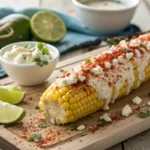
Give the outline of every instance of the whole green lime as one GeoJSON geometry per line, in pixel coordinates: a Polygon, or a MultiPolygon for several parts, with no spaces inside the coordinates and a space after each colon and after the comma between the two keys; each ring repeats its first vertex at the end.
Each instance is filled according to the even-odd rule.
{"type": "Polygon", "coordinates": [[[5,17],[0,20],[0,48],[8,44],[20,41],[26,41],[32,39],[32,37],[30,31],[30,20],[27,16],[20,14],[13,14],[9,15],[5,17]]]}

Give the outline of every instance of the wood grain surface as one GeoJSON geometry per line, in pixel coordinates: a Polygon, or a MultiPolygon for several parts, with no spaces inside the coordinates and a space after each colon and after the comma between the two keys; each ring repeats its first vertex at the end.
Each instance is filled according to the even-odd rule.
{"type": "MultiPolygon", "coordinates": [[[[13,6],[18,8],[24,7],[37,6],[48,7],[52,9],[60,10],[64,12],[74,13],[74,8],[71,2],[71,0],[25,0],[27,1],[21,0],[0,0],[0,5],[3,6],[13,6]]],[[[149,150],[150,148],[149,144],[150,134],[150,130],[144,132],[143,133],[136,136],[111,148],[108,149],[110,150],[149,150]]],[[[136,14],[131,22],[140,26],[143,31],[149,30],[150,28],[150,24],[149,26],[150,20],[150,0],[141,0],[141,3],[137,10],[136,14]]],[[[81,54],[92,50],[92,48],[87,47],[89,48],[80,49],[70,52],[61,56],[60,60],[65,60],[67,59],[81,54]]],[[[0,79],[0,84],[4,83],[5,81],[6,85],[12,79],[4,79],[2,82],[0,79]]],[[[61,66],[62,66],[61,62],[60,65],[61,66]]],[[[3,148],[0,148],[0,149],[1,150],[3,148]]]]}

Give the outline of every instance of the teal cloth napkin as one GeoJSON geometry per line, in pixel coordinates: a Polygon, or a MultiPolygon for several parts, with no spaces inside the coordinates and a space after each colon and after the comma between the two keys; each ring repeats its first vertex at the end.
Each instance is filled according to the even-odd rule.
{"type": "MultiPolygon", "coordinates": [[[[32,8],[16,9],[4,7],[0,7],[0,19],[10,14],[16,13],[20,13],[29,16],[27,17],[32,17],[33,14],[41,10],[49,10],[55,13],[61,17],[64,21],[66,25],[67,29],[67,33],[65,36],[59,43],[55,44],[55,45],[59,50],[61,54],[72,50],[78,48],[82,48],[80,47],[91,45],[100,43],[101,40],[104,40],[111,37],[125,35],[129,35],[140,31],[140,29],[138,26],[130,24],[127,28],[122,31],[122,32],[114,34],[115,35],[107,36],[101,35],[94,33],[91,31],[83,24],[76,18],[64,13],[46,8],[32,8]]],[[[6,75],[0,65],[0,78],[6,75]]]]}

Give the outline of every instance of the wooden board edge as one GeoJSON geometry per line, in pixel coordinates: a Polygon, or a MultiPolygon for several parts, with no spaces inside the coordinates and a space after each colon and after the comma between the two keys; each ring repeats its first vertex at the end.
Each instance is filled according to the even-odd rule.
{"type": "Polygon", "coordinates": [[[65,150],[69,149],[76,150],[97,150],[98,148],[102,150],[104,150],[121,142],[138,134],[144,131],[149,129],[150,119],[150,118],[144,119],[137,118],[136,114],[118,123],[119,124],[117,127],[117,130],[111,131],[111,136],[106,135],[105,138],[101,139],[101,131],[99,131],[99,130],[95,133],[87,134],[86,136],[80,137],[70,141],[68,141],[68,143],[63,145],[63,143],[67,141],[65,141],[60,145],[53,148],[49,148],[49,150],[54,149],[52,150],[57,150],[61,148],[61,150],[65,150]],[[127,124],[130,120],[131,121],[133,122],[131,124],[127,124]],[[137,120],[136,121],[132,121],[133,119],[137,120]],[[122,126],[118,127],[120,125],[122,126]],[[75,148],[75,149],[73,148],[74,146],[75,148]],[[90,135],[92,134],[92,136],[90,135]],[[126,124],[125,123],[126,121],[126,124]]]}

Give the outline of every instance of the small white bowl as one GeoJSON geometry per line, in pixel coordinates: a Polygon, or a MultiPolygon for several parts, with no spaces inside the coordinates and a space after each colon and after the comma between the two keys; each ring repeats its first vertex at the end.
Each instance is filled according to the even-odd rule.
{"type": "Polygon", "coordinates": [[[48,78],[54,70],[59,59],[59,51],[53,46],[49,44],[46,44],[46,46],[50,49],[48,50],[52,53],[53,57],[50,61],[49,59],[48,65],[44,65],[43,67],[38,66],[35,64],[16,64],[3,59],[2,56],[5,52],[11,50],[13,45],[21,45],[21,46],[29,44],[31,45],[35,45],[39,42],[30,42],[26,41],[28,42],[19,42],[8,45],[2,48],[0,52],[0,61],[2,66],[6,72],[18,85],[27,86],[33,86],[41,84],[48,79],[48,78]]]}
{"type": "Polygon", "coordinates": [[[100,9],[96,8],[80,3],[80,2],[84,0],[72,0],[73,4],[74,4],[76,9],[77,15],[82,22],[90,29],[94,32],[106,35],[117,33],[121,31],[127,27],[130,23],[130,22],[134,15],[136,9],[139,4],[140,0],[121,0],[127,7],[128,8],[117,10],[112,10],[100,9]]]}

